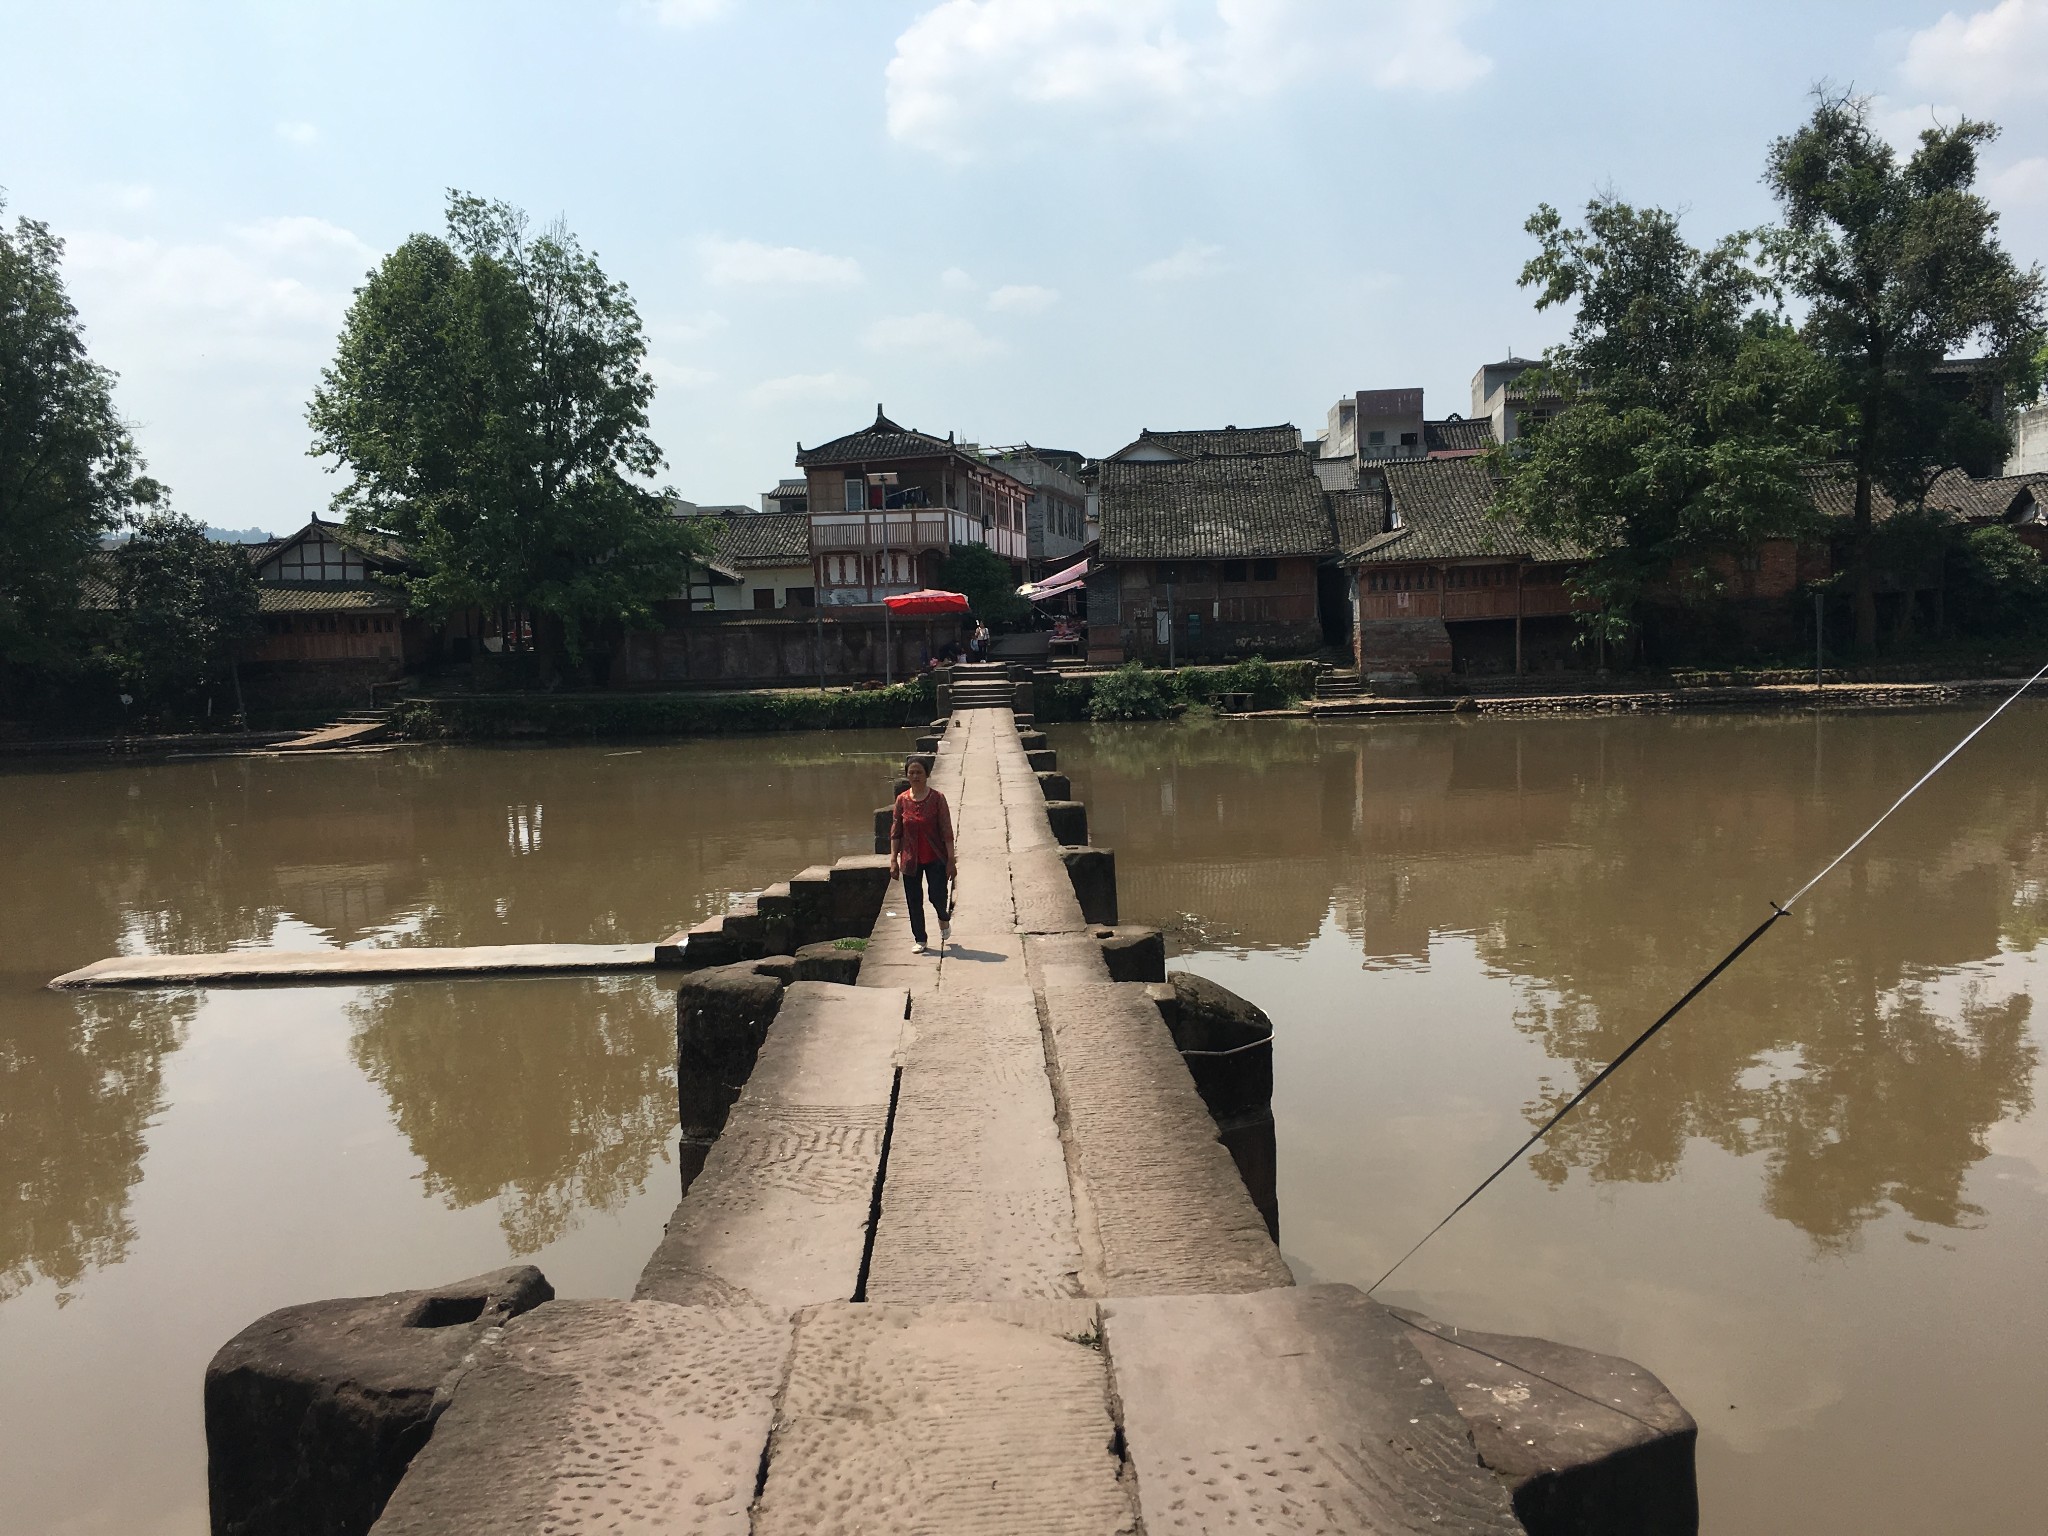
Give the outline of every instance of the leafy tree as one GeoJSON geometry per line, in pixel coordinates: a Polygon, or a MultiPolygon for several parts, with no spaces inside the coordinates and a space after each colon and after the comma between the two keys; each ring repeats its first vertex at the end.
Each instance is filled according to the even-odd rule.
{"type": "Polygon", "coordinates": [[[529,237],[524,215],[508,205],[450,192],[446,239],[416,234],[389,256],[361,287],[309,412],[316,454],[335,457],[352,478],[335,500],[352,530],[390,533],[403,540],[422,572],[405,583],[409,599],[429,613],[510,604],[554,617],[569,655],[580,658],[606,625],[652,623],[652,604],[679,591],[705,537],[668,514],[663,497],[641,483],[665,462],[646,428],[653,386],[642,366],[647,346],[633,299],[559,223],[529,237]]]}
{"type": "Polygon", "coordinates": [[[1589,203],[1583,228],[1568,228],[1555,210],[1544,204],[1525,226],[1541,248],[1523,269],[1521,284],[1538,290],[1537,308],[1577,304],[1570,336],[1534,379],[1553,386],[1565,408],[1494,454],[1502,479],[1494,516],[1591,552],[1573,584],[1598,604],[1583,622],[1618,641],[1647,593],[1663,590],[1698,599],[1715,591],[1714,559],[1748,551],[1764,538],[1798,532],[1812,516],[1800,470],[1828,446],[1830,380],[1825,366],[1767,306],[1771,291],[1752,261],[1753,237],[1738,234],[1702,251],[1683,240],[1675,216],[1603,196],[1589,203]]]}
{"type": "Polygon", "coordinates": [[[131,438],[113,405],[114,374],[91,360],[60,273],[64,244],[43,224],[21,217],[10,231],[0,224],[0,661],[51,666],[74,661],[82,650],[76,629],[81,581],[100,541],[129,512],[141,464],[131,438]]]}
{"type": "Polygon", "coordinates": [[[1995,525],[1971,530],[1956,541],[1950,553],[1949,608],[1958,617],[1958,628],[1970,635],[2037,635],[2048,633],[2048,564],[2007,526],[1995,525]]]}
{"type": "Polygon", "coordinates": [[[229,680],[238,647],[258,631],[258,591],[253,570],[243,548],[210,540],[200,524],[160,504],[140,518],[133,534],[111,557],[115,610],[105,657],[123,683],[152,712],[191,701],[229,680]]]}
{"type": "Polygon", "coordinates": [[[984,545],[953,545],[938,569],[934,580],[936,589],[959,592],[967,596],[974,615],[989,625],[1022,623],[1031,616],[1031,603],[1016,593],[1017,580],[1009,564],[984,545]]]}
{"type": "Polygon", "coordinates": [[[2038,380],[2036,355],[2042,345],[2043,279],[2038,267],[2020,268],[1998,243],[1996,215],[1974,190],[1979,147],[1998,136],[1995,126],[1967,119],[1921,132],[1919,148],[1902,161],[1872,126],[1867,98],[1822,92],[1807,123],[1771,147],[1767,178],[1784,212],[1784,226],[1770,239],[1770,254],[1789,287],[1810,306],[1801,333],[1836,368],[1852,418],[1844,443],[1855,478],[1851,565],[1858,647],[1870,651],[1878,638],[1872,571],[1873,488],[1881,487],[1901,505],[1917,502],[1935,476],[1948,467],[1993,474],[2011,447],[1998,398],[2030,396],[2038,380]],[[1980,346],[1986,362],[1963,391],[1934,371],[1945,357],[1980,346]]]}

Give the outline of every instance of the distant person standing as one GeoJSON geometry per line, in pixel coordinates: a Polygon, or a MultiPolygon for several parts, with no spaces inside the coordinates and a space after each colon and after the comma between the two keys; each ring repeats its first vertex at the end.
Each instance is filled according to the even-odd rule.
{"type": "Polygon", "coordinates": [[[977,622],[972,638],[972,655],[977,662],[986,660],[990,636],[990,632],[984,622],[977,622]]]}
{"type": "Polygon", "coordinates": [[[938,918],[941,950],[950,942],[951,884],[957,880],[957,856],[949,806],[943,794],[930,787],[924,761],[913,756],[904,765],[910,787],[896,797],[891,822],[891,875],[900,875],[917,954],[928,953],[924,901],[927,891],[938,918]]]}

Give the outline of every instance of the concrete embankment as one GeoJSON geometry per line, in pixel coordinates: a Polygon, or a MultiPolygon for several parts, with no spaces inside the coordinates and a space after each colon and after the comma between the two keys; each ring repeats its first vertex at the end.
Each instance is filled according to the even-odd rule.
{"type": "MultiPolygon", "coordinates": [[[[703,1152],[632,1301],[547,1300],[514,1316],[407,1295],[346,1313],[369,1360],[403,1327],[467,1330],[416,1368],[439,1412],[373,1528],[382,1535],[647,1529],[743,1533],[1321,1530],[1335,1532],[1677,1532],[1695,1529],[1691,1420],[1639,1367],[1534,1340],[1467,1342],[1340,1285],[1296,1287],[1162,1011],[1163,987],[1206,1020],[1215,1004],[1167,985],[1156,934],[1097,932],[1069,857],[1085,851],[1055,833],[1042,774],[1007,708],[955,713],[934,745],[933,782],[952,802],[962,869],[950,947],[915,954],[887,868],[848,860],[835,913],[832,873],[806,872],[679,947],[726,963],[686,979],[679,1001],[679,1114],[703,1152]],[[845,955],[803,924],[852,922],[857,899],[870,929],[854,983],[813,978],[845,955]]],[[[247,1422],[234,1403],[316,1372],[286,1347],[253,1352],[250,1340],[290,1338],[290,1313],[262,1320],[225,1350],[208,1380],[209,1423],[247,1422]]],[[[353,1526],[292,1524],[289,1477],[269,1476],[264,1507],[215,1484],[215,1529],[248,1533],[353,1526]]],[[[289,1452],[302,1467],[371,1457],[332,1428],[289,1452]]],[[[249,1468],[224,1444],[215,1465],[249,1468]]]]}

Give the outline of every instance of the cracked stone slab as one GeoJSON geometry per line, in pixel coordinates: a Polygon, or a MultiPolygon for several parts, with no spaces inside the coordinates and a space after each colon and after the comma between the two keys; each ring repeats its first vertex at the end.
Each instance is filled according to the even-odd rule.
{"type": "Polygon", "coordinates": [[[1271,1237],[1143,984],[1067,980],[1080,967],[1047,964],[1043,991],[1053,1044],[1055,1088],[1069,1142],[1070,1165],[1092,1211],[1106,1295],[1142,1295],[1245,1291],[1292,1286],[1293,1278],[1271,1237]]]}
{"type": "Polygon", "coordinates": [[[755,1536],[843,1536],[883,1532],[938,1536],[1112,1536],[1137,1529],[1118,1456],[1095,1305],[1083,1301],[973,1304],[828,1306],[807,1310],[800,1318],[754,1528],[755,1536]]]}
{"type": "Polygon", "coordinates": [[[899,989],[796,981],[789,986],[750,1077],[640,1279],[637,1298],[725,1306],[745,1299],[780,1311],[855,1295],[881,1155],[907,998],[899,989]]]}
{"type": "Polygon", "coordinates": [[[373,1529],[373,1536],[557,1536],[632,1530],[695,1536],[749,1536],[749,1510],[791,1341],[792,1323],[757,1309],[710,1309],[653,1302],[555,1301],[510,1322],[462,1383],[373,1529]]]}
{"type": "Polygon", "coordinates": [[[956,985],[956,962],[949,958],[940,991],[917,1002],[907,1031],[889,1161],[866,1293],[870,1301],[917,1302],[1076,1295],[1080,1258],[1068,1180],[1032,992],[1022,985],[956,985]]]}
{"type": "Polygon", "coordinates": [[[1463,1420],[1424,1360],[1406,1341],[1407,1325],[1351,1287],[1333,1284],[1228,1296],[1121,1298],[1103,1302],[1104,1336],[1147,1536],[1199,1536],[1228,1532],[1317,1532],[1335,1536],[1524,1536],[1503,1484],[1479,1464],[1463,1420]]]}

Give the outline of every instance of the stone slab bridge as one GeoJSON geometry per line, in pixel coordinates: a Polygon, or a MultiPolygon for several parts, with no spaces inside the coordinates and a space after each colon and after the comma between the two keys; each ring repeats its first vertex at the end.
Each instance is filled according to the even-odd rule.
{"type": "Polygon", "coordinates": [[[926,745],[956,818],[961,874],[950,949],[915,955],[884,858],[860,857],[764,891],[755,911],[697,930],[698,958],[774,946],[760,931],[830,911],[834,888],[868,888],[873,932],[848,984],[855,957],[828,944],[696,972],[679,999],[679,1071],[686,1191],[631,1300],[558,1300],[530,1267],[428,1291],[289,1308],[257,1322],[222,1349],[207,1375],[213,1529],[466,1536],[513,1532],[880,1533],[1328,1532],[1333,1533],[1694,1532],[1693,1422],[1654,1378],[1632,1364],[1537,1340],[1470,1334],[1382,1307],[1347,1285],[1296,1285],[1162,1018],[1160,980],[1114,980],[1104,941],[1106,856],[1075,858],[1076,813],[1041,739],[1002,707],[959,710],[926,745]]]}

